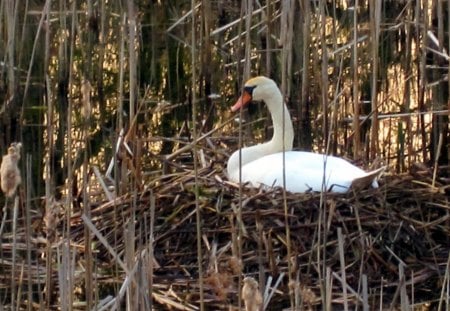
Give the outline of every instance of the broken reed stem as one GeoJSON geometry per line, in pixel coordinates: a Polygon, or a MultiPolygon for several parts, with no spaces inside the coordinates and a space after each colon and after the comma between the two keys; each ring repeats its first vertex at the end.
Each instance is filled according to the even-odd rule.
{"type": "MultiPolygon", "coordinates": [[[[263,258],[264,260],[263,245],[264,241],[263,234],[263,228],[261,220],[261,215],[259,211],[257,211],[255,217],[255,223],[257,235],[258,236],[257,243],[258,264],[259,280],[259,288],[262,293],[265,291],[265,282],[264,265],[263,258]]],[[[264,300],[265,296],[263,296],[264,300]]]]}
{"type": "MultiPolygon", "coordinates": [[[[32,247],[30,242],[31,236],[31,213],[30,215],[31,207],[31,197],[32,181],[32,177],[30,173],[32,172],[32,157],[29,153],[26,156],[26,192],[25,190],[26,198],[25,206],[26,224],[26,229],[25,227],[26,237],[27,261],[28,277],[27,310],[32,310],[32,294],[33,292],[32,287],[33,283],[31,274],[32,268],[31,255],[32,247]]],[[[40,281],[37,282],[40,283],[40,281]]]]}
{"type": "MultiPolygon", "coordinates": [[[[133,266],[135,262],[134,257],[135,259],[135,246],[134,248],[135,243],[134,239],[135,235],[134,217],[130,217],[130,218],[124,229],[125,245],[125,263],[127,267],[128,271],[131,271],[133,266]]],[[[136,297],[136,287],[132,286],[127,287],[126,296],[127,297],[126,302],[127,310],[137,310],[138,308],[136,297]]],[[[135,275],[128,275],[126,276],[134,281],[135,279],[135,275]]]]}
{"type": "Polygon", "coordinates": [[[8,199],[6,197],[5,200],[4,205],[2,211],[3,214],[0,226],[0,242],[2,237],[4,228],[6,221],[8,211],[7,206],[8,199]]]}
{"type": "MultiPolygon", "coordinates": [[[[199,291],[199,302],[201,311],[205,310],[204,301],[203,273],[202,239],[201,241],[202,234],[201,227],[202,229],[201,220],[202,222],[201,211],[199,201],[199,190],[198,167],[198,150],[197,144],[193,144],[193,158],[195,181],[194,187],[195,197],[196,223],[197,256],[199,291]]],[[[196,8],[195,0],[191,0],[191,49],[192,79],[192,122],[193,140],[196,141],[198,136],[197,129],[197,102],[198,104],[197,95],[197,74],[196,70],[197,62],[197,54],[196,47],[197,43],[196,32],[196,15],[195,6],[196,8]]]]}
{"type": "MultiPolygon", "coordinates": [[[[326,267],[325,270],[325,278],[323,282],[325,283],[324,288],[325,286],[325,296],[324,301],[326,302],[325,306],[325,310],[332,310],[331,307],[332,298],[333,288],[333,284],[331,276],[331,269],[330,267],[326,267]]],[[[325,266],[325,263],[322,265],[325,266]]]]}
{"type": "MultiPolygon", "coordinates": [[[[30,61],[28,68],[26,80],[24,88],[23,97],[23,102],[26,102],[26,99],[30,82],[33,64],[34,64],[34,58],[39,40],[38,41],[39,36],[44,24],[44,21],[47,17],[46,25],[50,25],[49,20],[49,11],[51,0],[46,0],[44,7],[43,6],[41,17],[38,25],[36,34],[32,50],[31,57],[29,57],[30,61]]],[[[46,34],[45,55],[50,55],[48,52],[49,41],[48,39],[50,35],[50,31],[47,31],[46,34]]],[[[45,63],[43,68],[47,68],[48,63],[46,63],[45,63]]],[[[49,57],[45,57],[46,62],[47,62],[48,58],[49,57]]]]}
{"type": "Polygon", "coordinates": [[[450,252],[447,257],[446,270],[445,268],[444,280],[442,281],[442,285],[441,294],[439,300],[439,304],[437,310],[443,310],[442,306],[445,302],[446,306],[445,310],[449,310],[450,304],[450,298],[449,300],[450,294],[450,252]]]}
{"type": "Polygon", "coordinates": [[[149,303],[149,307],[151,311],[153,308],[153,293],[154,261],[154,231],[155,213],[156,201],[154,193],[151,190],[150,197],[150,228],[149,251],[149,298],[150,296],[149,303]]]}
{"type": "Polygon", "coordinates": [[[439,163],[439,158],[440,156],[443,143],[443,134],[442,131],[439,135],[439,139],[438,144],[435,155],[434,165],[433,172],[432,184],[432,188],[435,188],[435,185],[437,174],[439,163]]]}
{"type": "MultiPolygon", "coordinates": [[[[48,141],[47,146],[48,150],[54,150],[53,120],[53,113],[52,94],[50,86],[50,80],[47,74],[46,76],[47,94],[46,98],[47,110],[47,133],[48,141]]],[[[46,269],[46,301],[45,301],[47,309],[50,308],[53,291],[53,281],[52,277],[53,273],[52,252],[51,242],[47,240],[46,269]]],[[[45,206],[46,210],[50,210],[50,199],[52,196],[52,182],[53,174],[50,163],[50,156],[46,155],[44,167],[45,181],[45,206]]],[[[66,218],[66,226],[64,232],[64,236],[70,232],[70,218],[66,218]]],[[[64,284],[60,284],[59,295],[64,288],[64,284]]],[[[66,211],[69,216],[71,211],[66,211]]],[[[62,279],[66,281],[66,278],[62,279]]]]}
{"type": "Polygon", "coordinates": [[[232,117],[222,123],[203,135],[197,138],[194,138],[192,142],[186,145],[169,155],[165,157],[165,161],[170,161],[177,157],[179,155],[185,152],[193,149],[198,143],[211,136],[211,135],[231,122],[235,120],[235,116],[232,116],[232,117]]]}
{"type": "Polygon", "coordinates": [[[369,311],[368,291],[368,279],[366,274],[362,274],[362,293],[363,307],[363,311],[369,311]]]}
{"type": "Polygon", "coordinates": [[[410,310],[410,306],[406,287],[406,278],[404,268],[405,267],[403,263],[399,263],[398,267],[399,269],[399,277],[400,297],[400,301],[401,311],[406,311],[410,310]]]}
{"type": "MultiPolygon", "coordinates": [[[[91,239],[92,239],[90,231],[86,225],[84,231],[84,254],[86,274],[85,275],[85,290],[86,302],[88,309],[91,309],[92,302],[93,296],[93,259],[91,245],[91,239]]],[[[83,186],[82,190],[83,204],[83,211],[86,216],[90,218],[91,216],[90,208],[89,191],[89,153],[88,149],[89,143],[88,125],[89,123],[86,118],[84,121],[83,132],[84,140],[84,154],[82,175],[83,180],[82,184],[83,186]]]]}
{"type": "Polygon", "coordinates": [[[344,238],[342,234],[342,228],[338,227],[337,231],[338,237],[338,247],[340,263],[342,280],[341,280],[343,292],[344,310],[348,311],[348,302],[347,291],[346,276],[344,248],[344,238]]]}
{"type": "MultiPolygon", "coordinates": [[[[16,258],[17,242],[17,238],[16,234],[13,234],[12,253],[12,263],[11,276],[12,280],[11,285],[11,310],[15,310],[16,302],[16,281],[15,283],[16,275],[16,258]]],[[[14,199],[13,214],[12,233],[17,232],[18,206],[19,208],[19,197],[17,193],[16,192],[14,199]]],[[[17,307],[19,304],[18,302],[17,307]]]]}

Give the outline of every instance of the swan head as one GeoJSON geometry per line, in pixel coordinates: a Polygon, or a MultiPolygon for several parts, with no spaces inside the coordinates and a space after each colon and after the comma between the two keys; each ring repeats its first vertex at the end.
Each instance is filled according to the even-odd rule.
{"type": "Polygon", "coordinates": [[[271,101],[267,100],[276,96],[280,98],[281,101],[281,93],[275,82],[271,79],[263,76],[259,76],[248,80],[244,86],[244,90],[241,96],[234,105],[233,105],[231,109],[233,112],[237,111],[242,107],[246,106],[249,102],[254,101],[265,101],[268,105],[271,101]]]}

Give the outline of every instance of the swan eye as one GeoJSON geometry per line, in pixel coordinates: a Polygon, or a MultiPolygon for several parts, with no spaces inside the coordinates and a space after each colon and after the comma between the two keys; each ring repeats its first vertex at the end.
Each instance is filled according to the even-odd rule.
{"type": "Polygon", "coordinates": [[[244,89],[244,91],[248,93],[248,94],[252,96],[253,94],[252,95],[254,88],[255,90],[256,86],[245,86],[244,89]]]}

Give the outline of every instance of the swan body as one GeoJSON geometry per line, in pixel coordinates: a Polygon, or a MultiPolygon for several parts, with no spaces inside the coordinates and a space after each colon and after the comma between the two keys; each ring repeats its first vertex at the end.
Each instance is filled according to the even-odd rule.
{"type": "Polygon", "coordinates": [[[230,157],[227,164],[227,172],[230,180],[236,182],[241,181],[255,187],[264,186],[268,187],[285,185],[287,191],[299,193],[314,191],[346,192],[351,188],[378,187],[377,179],[385,169],[383,168],[370,172],[366,172],[345,160],[338,157],[308,152],[292,151],[294,134],[291,119],[287,108],[283,103],[281,93],[274,81],[268,78],[260,76],[246,81],[243,94],[233,107],[231,111],[236,111],[252,100],[263,100],[266,104],[272,117],[274,132],[272,139],[265,143],[252,146],[235,151],[230,157]],[[284,137],[283,134],[283,117],[284,119],[284,137]],[[283,170],[286,174],[284,182],[283,170]]]}

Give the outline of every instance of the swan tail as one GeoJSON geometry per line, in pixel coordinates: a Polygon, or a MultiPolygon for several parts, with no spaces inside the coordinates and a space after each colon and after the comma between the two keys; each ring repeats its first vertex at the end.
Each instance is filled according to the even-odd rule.
{"type": "Polygon", "coordinates": [[[386,166],[380,168],[370,172],[366,173],[364,176],[354,179],[351,184],[350,189],[357,189],[355,190],[369,188],[367,187],[371,186],[377,189],[378,185],[377,181],[386,169],[386,166]]]}

